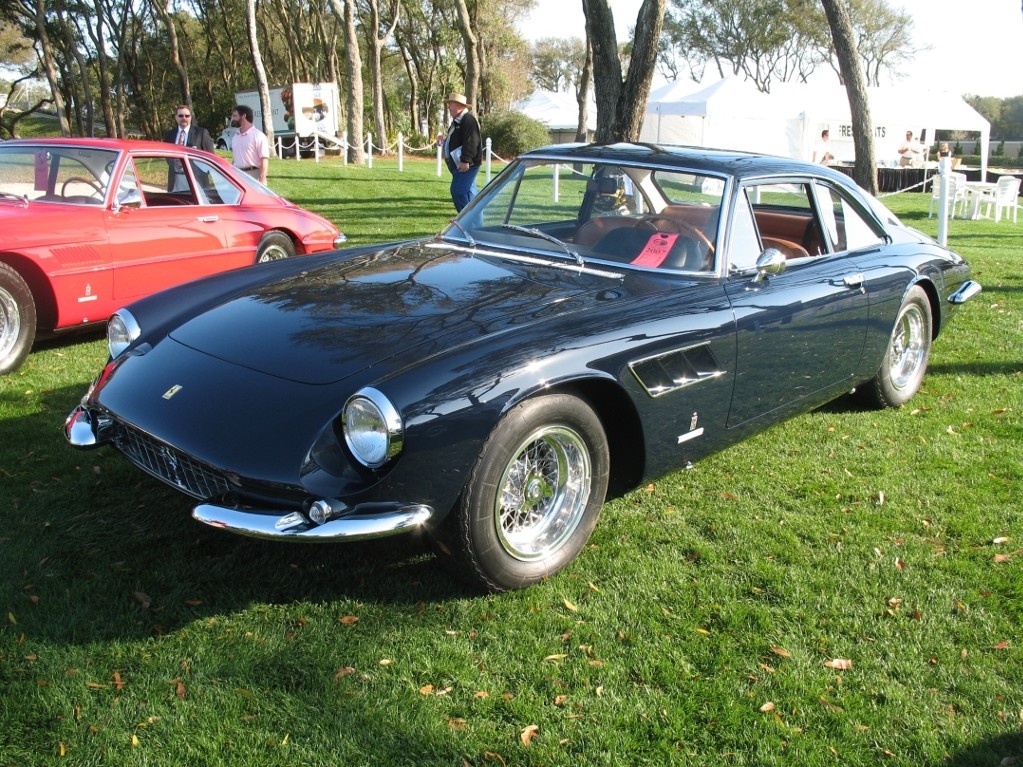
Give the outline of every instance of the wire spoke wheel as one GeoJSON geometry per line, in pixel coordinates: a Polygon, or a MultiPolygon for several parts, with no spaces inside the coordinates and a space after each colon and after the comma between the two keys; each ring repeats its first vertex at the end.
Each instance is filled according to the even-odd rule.
{"type": "Polygon", "coordinates": [[[502,548],[515,558],[526,561],[545,557],[562,546],[579,525],[585,511],[589,496],[591,468],[589,457],[582,439],[576,432],[563,427],[539,429],[521,445],[505,472],[495,510],[495,519],[502,548]]]}

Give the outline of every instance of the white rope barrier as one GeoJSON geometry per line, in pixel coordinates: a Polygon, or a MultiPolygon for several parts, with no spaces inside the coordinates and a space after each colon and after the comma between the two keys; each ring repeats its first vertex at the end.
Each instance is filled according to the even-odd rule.
{"type": "MultiPolygon", "coordinates": [[[[399,133],[395,142],[387,147],[374,145],[372,133],[367,132],[364,147],[367,168],[372,169],[373,165],[374,150],[382,156],[386,154],[396,154],[399,172],[404,172],[404,163],[405,153],[435,153],[436,163],[436,176],[442,177],[445,165],[442,152],[443,144],[443,136],[439,137],[437,143],[420,146],[412,146],[407,143],[403,134],[399,133]]],[[[296,135],[292,141],[286,141],[282,136],[275,136],[275,155],[283,160],[285,151],[294,150],[296,161],[300,160],[303,147],[302,139],[296,135]]],[[[492,139],[488,137],[485,141],[484,163],[486,184],[492,179],[492,165],[494,161],[505,164],[509,161],[493,152],[492,139]]],[[[321,154],[325,154],[328,149],[328,141],[321,142],[321,136],[315,133],[311,138],[311,146],[316,162],[319,162],[321,154]]],[[[352,146],[348,141],[346,135],[336,137],[336,143],[344,165],[348,166],[348,153],[352,146]]],[[[310,149],[308,143],[304,148],[310,149]]]]}

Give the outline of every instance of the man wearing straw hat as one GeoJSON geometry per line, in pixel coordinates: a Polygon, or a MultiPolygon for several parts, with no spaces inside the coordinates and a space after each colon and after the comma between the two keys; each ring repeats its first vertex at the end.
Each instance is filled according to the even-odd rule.
{"type": "Polygon", "coordinates": [[[482,144],[479,123],[469,109],[466,96],[460,93],[451,92],[447,100],[447,107],[452,120],[444,145],[444,155],[448,168],[452,175],[450,190],[456,211],[460,212],[476,195],[476,178],[482,162],[482,144]]]}

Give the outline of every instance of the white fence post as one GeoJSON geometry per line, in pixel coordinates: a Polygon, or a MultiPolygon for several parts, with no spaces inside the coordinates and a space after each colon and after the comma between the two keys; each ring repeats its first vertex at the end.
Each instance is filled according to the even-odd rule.
{"type": "Polygon", "coordinates": [[[436,164],[437,162],[436,175],[440,178],[442,175],[443,156],[442,158],[443,147],[442,142],[443,138],[439,136],[436,151],[436,164]]]}
{"type": "Polygon", "coordinates": [[[491,179],[492,147],[492,140],[489,136],[486,140],[486,183],[489,183],[491,179]]]}
{"type": "Polygon", "coordinates": [[[373,151],[372,134],[367,132],[366,141],[367,168],[372,169],[373,163],[373,151]]]}
{"type": "Polygon", "coordinates": [[[342,142],[343,144],[342,149],[343,165],[347,167],[348,161],[348,150],[349,146],[347,134],[346,132],[342,137],[342,142]]]}
{"type": "Polygon", "coordinates": [[[943,157],[939,159],[939,213],[937,225],[937,241],[943,246],[947,246],[947,231],[949,211],[948,187],[949,175],[951,167],[951,158],[947,157],[943,157]]]}
{"type": "Polygon", "coordinates": [[[555,163],[553,170],[553,202],[559,202],[559,187],[560,165],[555,163]]]}
{"type": "Polygon", "coordinates": [[[399,131],[397,138],[398,164],[398,168],[399,172],[403,172],[403,134],[399,131]]]}

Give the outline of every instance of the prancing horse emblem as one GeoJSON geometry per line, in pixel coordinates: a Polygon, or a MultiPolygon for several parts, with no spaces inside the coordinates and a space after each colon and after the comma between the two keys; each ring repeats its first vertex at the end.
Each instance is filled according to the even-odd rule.
{"type": "Polygon", "coordinates": [[[182,386],[175,384],[165,392],[162,396],[163,399],[168,400],[175,396],[182,388],[182,386]]]}

